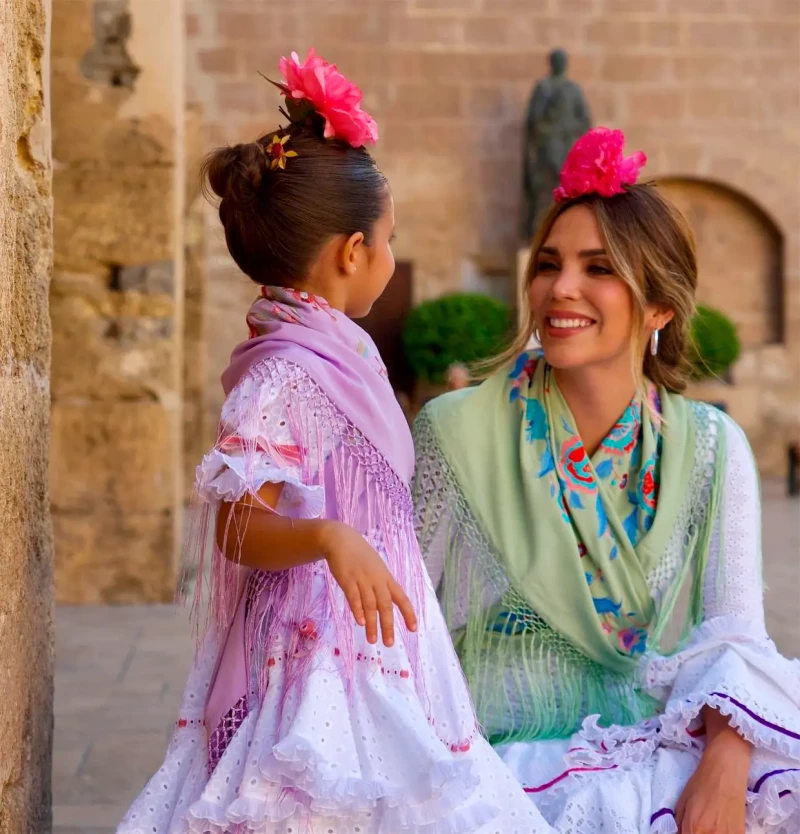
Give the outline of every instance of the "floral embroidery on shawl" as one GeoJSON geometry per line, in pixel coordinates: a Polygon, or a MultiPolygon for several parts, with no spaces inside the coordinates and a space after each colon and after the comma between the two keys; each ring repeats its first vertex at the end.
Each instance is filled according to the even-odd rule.
{"type": "MultiPolygon", "coordinates": [[[[541,353],[526,352],[518,358],[509,376],[511,383],[510,401],[523,409],[526,441],[535,446],[540,462],[538,477],[550,479],[549,493],[559,507],[564,524],[573,525],[573,513],[593,513],[595,518],[595,546],[605,549],[610,562],[619,557],[620,547],[608,514],[610,509],[620,520],[630,544],[635,547],[652,526],[656,511],[658,496],[658,459],[661,447],[661,436],[657,437],[656,451],[642,464],[642,400],[634,398],[600,445],[592,458],[588,455],[578,432],[566,414],[553,418],[560,422],[555,431],[550,426],[546,409],[538,396],[528,396],[538,364],[544,361],[541,353]],[[614,507],[606,508],[611,498],[614,507]]],[[[615,635],[619,651],[631,657],[645,652],[647,645],[647,624],[638,612],[624,610],[623,603],[606,594],[602,567],[584,572],[603,631],[610,635],[615,635]]],[[[503,616],[495,626],[506,633],[517,633],[525,628],[525,616],[503,616]]],[[[649,409],[660,415],[660,404],[656,388],[650,383],[647,396],[649,409]]],[[[587,555],[587,545],[578,539],[578,551],[581,559],[587,555]]],[[[549,367],[545,372],[544,395],[550,395],[549,367]]]]}

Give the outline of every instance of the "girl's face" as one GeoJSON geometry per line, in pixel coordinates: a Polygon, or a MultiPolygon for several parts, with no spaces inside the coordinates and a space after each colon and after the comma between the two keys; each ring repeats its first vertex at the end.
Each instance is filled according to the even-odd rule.
{"type": "Polygon", "coordinates": [[[386,206],[382,215],[374,225],[369,245],[362,244],[358,248],[352,274],[348,279],[347,303],[345,312],[352,318],[363,318],[369,313],[373,305],[385,290],[395,271],[395,261],[391,246],[394,237],[395,219],[393,196],[387,192],[386,206]]]}
{"type": "Polygon", "coordinates": [[[532,266],[533,275],[529,288],[529,298],[541,344],[549,364],[558,369],[571,370],[600,365],[617,367],[629,374],[633,346],[634,302],[633,294],[623,279],[615,274],[602,239],[595,215],[590,207],[579,205],[569,209],[559,216],[532,266]]]}

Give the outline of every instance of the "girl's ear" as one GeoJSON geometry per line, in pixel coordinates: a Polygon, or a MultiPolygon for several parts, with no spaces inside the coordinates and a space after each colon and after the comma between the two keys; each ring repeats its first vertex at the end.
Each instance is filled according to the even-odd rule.
{"type": "Polygon", "coordinates": [[[365,241],[363,232],[356,232],[344,240],[339,250],[337,264],[340,270],[349,275],[355,274],[365,241]]]}

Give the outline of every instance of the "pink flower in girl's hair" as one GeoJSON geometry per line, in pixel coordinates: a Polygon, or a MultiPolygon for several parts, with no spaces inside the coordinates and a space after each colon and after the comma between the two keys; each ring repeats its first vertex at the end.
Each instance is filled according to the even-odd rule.
{"type": "Polygon", "coordinates": [[[361,109],[362,93],[360,89],[341,74],[335,65],[326,62],[311,48],[305,61],[301,63],[297,53],[292,53],[291,58],[282,58],[279,65],[289,96],[297,100],[307,100],[325,120],[325,138],[338,138],[355,147],[376,143],[378,137],[378,128],[373,118],[361,109]]]}
{"type": "Polygon", "coordinates": [[[625,192],[623,186],[636,183],[640,170],[647,162],[645,154],[640,151],[629,157],[623,157],[624,135],[621,131],[600,127],[591,130],[576,141],[566,158],[560,176],[560,186],[555,189],[553,195],[556,202],[592,194],[608,197],[625,192]]]}

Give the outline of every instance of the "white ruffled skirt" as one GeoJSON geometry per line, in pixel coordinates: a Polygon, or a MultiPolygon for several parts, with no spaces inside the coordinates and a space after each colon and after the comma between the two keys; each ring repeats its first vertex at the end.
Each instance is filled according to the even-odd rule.
{"type": "Polygon", "coordinates": [[[200,652],[186,687],[179,718],[165,760],[120,824],[118,834],[438,834],[548,834],[551,830],[499,757],[479,733],[460,668],[435,597],[428,583],[418,668],[425,679],[425,704],[420,696],[402,639],[391,648],[367,645],[361,628],[356,636],[358,653],[351,681],[347,681],[331,629],[322,629],[313,661],[307,666],[300,686],[288,686],[285,642],[273,633],[268,652],[269,678],[264,699],[253,702],[217,764],[210,769],[207,730],[202,721],[218,658],[213,637],[200,652]]]}
{"type": "Polygon", "coordinates": [[[717,708],[753,746],[747,798],[747,834],[798,834],[800,830],[800,662],[781,657],[761,627],[724,616],[700,625],[687,649],[672,657],[653,657],[643,667],[643,687],[666,698],[664,714],[631,727],[600,728],[591,717],[571,739],[504,745],[497,750],[546,819],[561,834],[679,834],[673,811],[704,750],[704,737],[700,714],[706,705],[717,708]]]}

